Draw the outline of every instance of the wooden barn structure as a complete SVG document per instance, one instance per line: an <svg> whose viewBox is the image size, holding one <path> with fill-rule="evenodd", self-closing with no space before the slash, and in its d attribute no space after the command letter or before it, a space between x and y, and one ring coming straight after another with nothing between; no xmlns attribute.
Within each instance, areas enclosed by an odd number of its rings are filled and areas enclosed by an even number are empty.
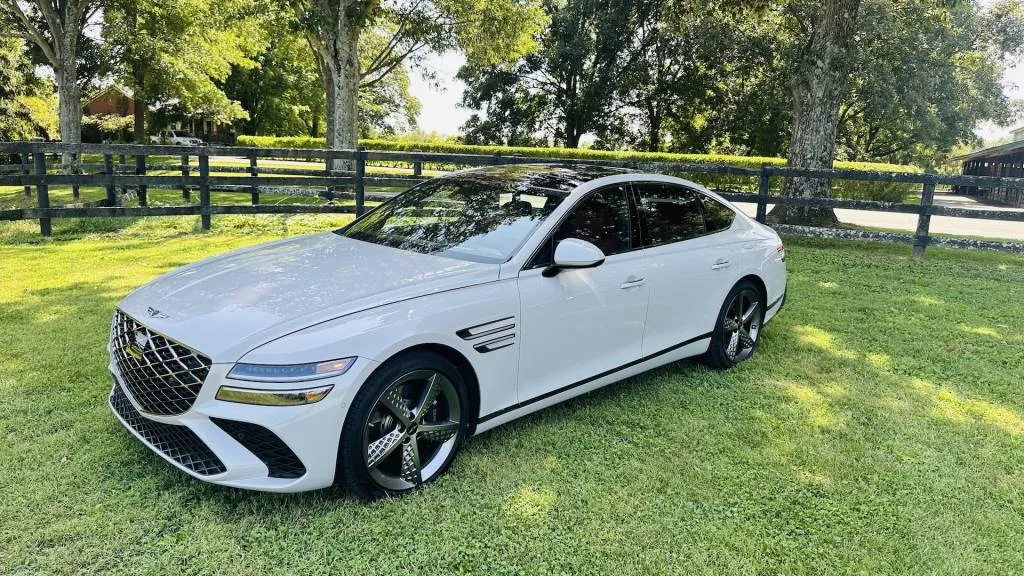
<svg viewBox="0 0 1024 576"><path fill-rule="evenodd" d="M961 172L963 175L1013 177L1024 178L1024 126L1013 131L1013 142L977 151L957 158L962 164ZM993 203L1024 207L1024 189L967 187L956 187L955 192L980 198Z"/></svg>

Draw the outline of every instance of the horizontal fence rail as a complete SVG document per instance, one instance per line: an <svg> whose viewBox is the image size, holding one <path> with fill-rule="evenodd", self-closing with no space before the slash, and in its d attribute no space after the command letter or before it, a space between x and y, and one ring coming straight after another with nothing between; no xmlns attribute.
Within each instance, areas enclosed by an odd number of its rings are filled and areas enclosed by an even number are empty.
<svg viewBox="0 0 1024 576"><path fill-rule="evenodd" d="M586 160L490 155L347 150L111 144L65 144L49 142L0 142L0 186L15 186L24 189L25 202L31 202L35 190L34 206L0 210L0 221L38 220L42 236L51 235L53 218L180 216L200 216L203 229L210 229L212 215L273 214L363 214L367 202L380 202L392 197L397 191L379 192L381 188L403 190L432 177L423 174L425 165L448 168L533 163L565 163L610 166L655 173L738 177L758 184L748 192L715 190L730 201L756 204L756 219L765 223L769 205L793 205L910 214L918 215L917 230L912 234L854 229L777 225L779 233L815 237L871 240L913 245L915 257L923 257L926 246L997 250L1024 254L1024 243L952 238L930 234L931 216L1024 222L1024 211L949 207L934 205L935 187L1024 189L1024 179L989 176L949 176L927 173L873 172L766 166L759 169L724 165ZM772 182L786 177L921 186L921 202L914 204L838 198L813 198L772 195ZM149 206L150 189L179 190L185 205ZM251 204L213 205L212 192L249 195ZM53 187L71 188L73 204L64 206L50 206ZM265 203L268 195L279 197L315 197L327 203ZM80 202L81 187L105 188L104 199ZM402 173L367 172L368 164L408 172ZM212 157L230 157L237 165L209 165ZM323 162L323 168L312 168L307 164L287 166L288 160ZM281 161L283 165L267 165L268 160ZM198 204L193 203L193 193L198 192Z"/></svg>

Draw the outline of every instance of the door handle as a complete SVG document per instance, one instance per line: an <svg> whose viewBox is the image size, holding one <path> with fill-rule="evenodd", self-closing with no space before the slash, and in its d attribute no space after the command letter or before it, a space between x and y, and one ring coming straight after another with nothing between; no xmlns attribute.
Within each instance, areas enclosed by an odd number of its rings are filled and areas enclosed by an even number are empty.
<svg viewBox="0 0 1024 576"><path fill-rule="evenodd" d="M634 288L640 287L646 284L646 278L638 278L631 276L619 286L620 288L626 290Z"/></svg>
<svg viewBox="0 0 1024 576"><path fill-rule="evenodd" d="M723 259L718 259L711 267L712 270L718 270L725 269L731 266L731 261Z"/></svg>

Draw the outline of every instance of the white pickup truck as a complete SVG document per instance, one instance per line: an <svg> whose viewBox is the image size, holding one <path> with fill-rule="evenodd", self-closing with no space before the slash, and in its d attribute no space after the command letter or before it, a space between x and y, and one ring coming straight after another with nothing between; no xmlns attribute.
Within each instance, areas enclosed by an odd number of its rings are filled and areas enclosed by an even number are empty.
<svg viewBox="0 0 1024 576"><path fill-rule="evenodd" d="M192 146L201 146L206 144L203 141L193 136L189 131L183 130L166 130L157 135L150 135L151 142L155 144L166 144Z"/></svg>

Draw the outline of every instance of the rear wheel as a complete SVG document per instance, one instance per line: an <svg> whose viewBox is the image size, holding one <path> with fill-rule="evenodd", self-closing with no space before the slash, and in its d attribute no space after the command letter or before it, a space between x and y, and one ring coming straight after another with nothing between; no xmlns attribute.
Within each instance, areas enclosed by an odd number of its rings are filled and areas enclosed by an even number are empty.
<svg viewBox="0 0 1024 576"><path fill-rule="evenodd" d="M359 497L369 499L406 493L440 476L451 463L468 431L468 405L464 382L456 368L442 357L428 352L415 352L394 358L383 365L369 378L354 400L342 431L338 462L338 478L344 486Z"/></svg>
<svg viewBox="0 0 1024 576"><path fill-rule="evenodd" d="M745 280L737 284L727 296L720 312L709 349L705 356L707 363L717 369L728 369L748 359L755 351L764 315L764 300L761 293L753 283Z"/></svg>

